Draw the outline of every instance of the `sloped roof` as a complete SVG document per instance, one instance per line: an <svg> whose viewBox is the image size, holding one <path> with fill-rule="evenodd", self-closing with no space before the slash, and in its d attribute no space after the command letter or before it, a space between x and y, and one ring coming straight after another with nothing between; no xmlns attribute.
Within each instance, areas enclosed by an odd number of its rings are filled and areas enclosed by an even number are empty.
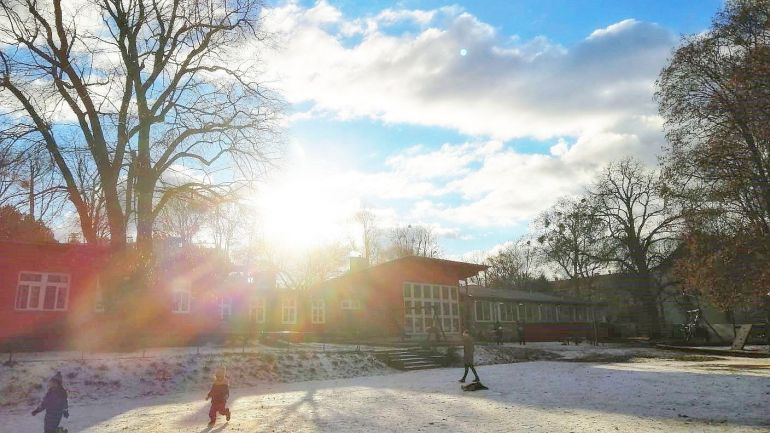
<svg viewBox="0 0 770 433"><path fill-rule="evenodd" d="M408 262L420 262L455 268L460 276L460 278L467 278L475 275L488 268L488 266L471 263L419 256L407 256L353 271L349 271L341 275L324 281L315 285L314 287L327 286L336 282L341 281L354 276L363 275L374 272L378 270L395 267Z"/></svg>
<svg viewBox="0 0 770 433"><path fill-rule="evenodd" d="M483 287L473 285L466 288L467 292L471 297L487 299L528 302L545 303L574 304L581 304L590 305L591 302L575 298L558 296L554 295L537 292L532 292L498 288Z"/></svg>

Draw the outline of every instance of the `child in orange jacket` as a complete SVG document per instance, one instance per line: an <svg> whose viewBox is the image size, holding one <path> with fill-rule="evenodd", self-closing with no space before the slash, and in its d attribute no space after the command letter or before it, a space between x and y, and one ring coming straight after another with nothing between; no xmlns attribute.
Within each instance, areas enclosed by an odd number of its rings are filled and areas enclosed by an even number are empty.
<svg viewBox="0 0 770 433"><path fill-rule="evenodd" d="M231 417L230 409L226 407L227 400L229 397L229 387L224 368L216 369L214 382L206 398L207 402L211 398L211 405L209 413L210 424L214 424L216 421L217 413L225 416L227 421L229 421Z"/></svg>

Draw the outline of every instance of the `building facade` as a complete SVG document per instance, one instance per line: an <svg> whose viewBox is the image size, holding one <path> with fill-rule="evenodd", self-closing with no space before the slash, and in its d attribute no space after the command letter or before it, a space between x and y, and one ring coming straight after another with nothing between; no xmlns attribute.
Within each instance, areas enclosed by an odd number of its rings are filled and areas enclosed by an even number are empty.
<svg viewBox="0 0 770 433"><path fill-rule="evenodd" d="M579 338L606 337L606 305L587 301L581 299L534 292L469 285L462 290L464 303L467 314L466 321L477 335L489 337L493 332L494 326L502 326L506 339L516 336L518 327L524 327L526 339L534 341L559 341L568 338Z"/></svg>
<svg viewBox="0 0 770 433"><path fill-rule="evenodd" d="M507 326L519 321L525 321L533 339L559 339L579 326L587 327L597 316L595 306L578 300L467 285L466 281L485 269L483 265L415 256L405 257L373 266L359 266L339 276L302 291L276 287L276 272L266 265L249 268L234 266L216 250L165 244L156 249L156 261L141 290L131 286L133 253L114 254L107 248L78 244L29 244L0 242L0 345L29 346L48 348L65 347L99 348L108 347L127 336L143 345L195 344L229 335L248 338L275 335L285 338L349 339L386 338L421 340L436 330L448 338L458 337L464 328L483 330L497 323Z"/></svg>

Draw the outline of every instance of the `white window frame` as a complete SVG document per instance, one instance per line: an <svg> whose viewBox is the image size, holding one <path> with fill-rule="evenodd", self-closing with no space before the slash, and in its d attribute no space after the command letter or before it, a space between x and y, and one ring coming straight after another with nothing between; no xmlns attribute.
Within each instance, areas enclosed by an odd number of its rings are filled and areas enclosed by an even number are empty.
<svg viewBox="0 0 770 433"><path fill-rule="evenodd" d="M477 300L479 301L474 301L474 315L477 322L493 322L493 313L492 315L493 306L491 301ZM485 315L484 306L486 305L487 309L488 317L484 317ZM479 317L479 307L481 307L482 317Z"/></svg>
<svg viewBox="0 0 770 433"><path fill-rule="evenodd" d="M171 309L172 313L177 314L190 314L191 310L192 296L191 291L186 289L174 289L172 292L172 305ZM186 297L187 303L183 306L187 308L182 308L182 300ZM176 296L180 296L180 300L177 300Z"/></svg>
<svg viewBox="0 0 770 433"><path fill-rule="evenodd" d="M105 301L104 292L101 286L100 278L97 277L96 279L94 299L94 312L99 313L104 313L106 309L105 306Z"/></svg>
<svg viewBox="0 0 770 433"><path fill-rule="evenodd" d="M266 309L265 300L262 298L255 298L251 300L249 312L249 316L252 323L265 323L266 319Z"/></svg>
<svg viewBox="0 0 770 433"><path fill-rule="evenodd" d="M69 297L71 289L71 276L67 273L41 272L33 271L22 271L18 274L16 296L14 306L15 310L20 311L66 311L68 308ZM45 296L48 288L55 288L53 308L45 308ZM38 292L38 297L36 305L31 305L31 294L34 287ZM39 281L23 280L23 277L34 276L39 276ZM22 298L22 287L26 288L26 295L24 298L24 305L20 305ZM60 279L63 277L64 281L48 281L50 277L56 277ZM63 305L59 305L59 299L63 291Z"/></svg>
<svg viewBox="0 0 770 433"><path fill-rule="evenodd" d="M404 305L404 331L410 335L423 335L427 333L434 318L433 314L435 306L436 318L444 333L460 333L460 311L458 291L458 287L429 283L420 283L407 281L402 284L402 293ZM438 297L433 297L435 292Z"/></svg>
<svg viewBox="0 0 770 433"><path fill-rule="evenodd" d="M325 324L326 320L326 316L325 301L322 299L315 299L311 301L311 324Z"/></svg>
<svg viewBox="0 0 770 433"><path fill-rule="evenodd" d="M340 309L345 310L360 310L361 308L361 304L360 300L356 299L352 299L348 298L350 299L343 299L340 303Z"/></svg>
<svg viewBox="0 0 770 433"><path fill-rule="evenodd" d="M281 308L282 314L281 316L282 320L282 324L296 324L297 318L297 299L294 297L282 297Z"/></svg>
<svg viewBox="0 0 770 433"><path fill-rule="evenodd" d="M224 295L220 297L220 321L226 321L232 318L233 314L232 312L233 306L233 300L231 296L226 296ZM227 314L224 312L227 311Z"/></svg>

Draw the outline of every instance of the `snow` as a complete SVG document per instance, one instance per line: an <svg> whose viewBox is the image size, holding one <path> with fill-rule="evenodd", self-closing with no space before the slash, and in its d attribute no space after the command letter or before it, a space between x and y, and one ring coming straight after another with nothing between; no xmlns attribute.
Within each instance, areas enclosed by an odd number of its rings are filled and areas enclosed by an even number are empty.
<svg viewBox="0 0 770 433"><path fill-rule="evenodd" d="M340 375L352 375L355 368L367 376L281 383L275 381L302 379L279 375L244 383L232 376L231 404L233 419L227 424L221 418L213 428L206 428L208 405L204 400L207 384L202 379L186 388L168 389L166 394L124 397L117 392L92 401L83 398L71 404L71 418L65 422L70 432L101 433L129 431L133 433L166 432L430 432L510 432L521 431L544 432L770 432L770 360L721 357L701 357L641 348L541 345L532 343L527 349L563 354L567 361L541 361L479 366L478 371L490 391L462 392L456 381L463 370L455 368L398 373L370 362L365 354L351 356L349 351L318 356L318 368L338 356ZM32 405L0 408L3 431L30 432L42 430L42 418L29 416ZM575 362L599 356L623 356L626 362ZM233 361L234 370L243 371L258 358L242 356L246 361ZM479 346L476 352L512 351L518 347ZM301 364L298 354L290 365ZM347 359L360 358L358 364ZM167 360L183 359L171 356Z"/></svg>
<svg viewBox="0 0 770 433"><path fill-rule="evenodd" d="M270 350L246 353L219 351L200 354L183 352L172 349L165 351L156 351L153 356L141 357L129 357L125 355L113 358L106 354L78 359L66 359L67 353L41 354L46 357L42 360L19 362L14 367L0 366L0 408L11 408L35 405L44 394L46 381L58 370L62 373L71 403L84 403L116 397L133 399L148 396L158 396L194 390L199 391L209 386L215 369L220 366L226 367L230 379L240 387L270 382L290 382L380 374L393 371L367 352L334 350L323 352L307 350Z"/></svg>

